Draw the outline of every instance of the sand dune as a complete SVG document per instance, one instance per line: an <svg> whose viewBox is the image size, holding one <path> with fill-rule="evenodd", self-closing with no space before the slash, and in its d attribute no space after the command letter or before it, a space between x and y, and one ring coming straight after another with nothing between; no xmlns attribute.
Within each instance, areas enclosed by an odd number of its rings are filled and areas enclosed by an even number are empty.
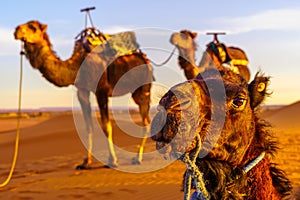
<svg viewBox="0 0 300 200"><path fill-rule="evenodd" d="M276 157L275 162L280 165L283 170L286 171L289 178L293 182L294 189L297 193L298 199L300 195L300 158L299 154L300 150L300 101L299 101L292 104L282 107L278 109L273 110L261 115L269 122L270 122L273 127L273 131L274 131L279 143L279 147L278 154Z"/></svg>
<svg viewBox="0 0 300 200"><path fill-rule="evenodd" d="M0 188L0 197L6 199L127 199L179 199L182 197L181 188L181 178L185 168L183 164L177 161L173 164L166 168L170 173L166 173L165 169L147 173L129 173L123 172L113 169L104 168L104 164L94 159L93 169L88 171L78 171L74 170L76 165L82 162L82 160L86 155L86 150L77 134L72 114L68 113L62 113L61 115L53 117L32 126L21 129L20 150L17 165L13 178L10 184L4 188ZM2 182L7 175L12 157L15 131L0 133L0 153L1 157L0 168L0 182ZM133 151L137 150L136 146L140 143L140 139L134 138L122 132L114 122L113 124L114 136L114 140L117 146L126 148ZM154 144L150 139L147 143L146 151L150 151L155 148ZM141 166L135 166L146 168L152 161L146 159ZM121 120L124 126L130 127L128 120ZM121 162L131 168L136 167L131 165L129 159L127 163ZM139 116L132 116L133 119L138 120Z"/></svg>
<svg viewBox="0 0 300 200"><path fill-rule="evenodd" d="M300 130L300 101L297 102L283 107L278 109L276 109L269 113L268 114L266 117L267 120L273 124L273 126L274 126L281 129L296 129Z"/></svg>
<svg viewBox="0 0 300 200"><path fill-rule="evenodd" d="M49 156L53 156L60 155L65 153L84 152L85 150L82 145L76 133L74 124L72 121L71 115L64 115L51 118L36 125L22 129L21 133L20 142L20 146L19 161L31 160L36 159L40 159ZM2 162L7 163L11 161L13 146L15 138L15 131L11 131L0 135L1 147L0 153ZM65 144L73 144L67 146Z"/></svg>

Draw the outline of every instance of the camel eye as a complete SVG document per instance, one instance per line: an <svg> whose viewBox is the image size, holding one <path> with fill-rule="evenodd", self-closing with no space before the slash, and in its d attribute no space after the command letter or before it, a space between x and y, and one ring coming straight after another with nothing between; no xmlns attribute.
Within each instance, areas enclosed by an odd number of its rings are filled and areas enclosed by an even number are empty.
<svg viewBox="0 0 300 200"><path fill-rule="evenodd" d="M246 104L246 98L238 96L239 97L234 98L232 102L232 105L234 108L243 109L243 108Z"/></svg>
<svg viewBox="0 0 300 200"><path fill-rule="evenodd" d="M28 27L35 32L36 30L37 29L33 26L35 25L29 24Z"/></svg>
<svg viewBox="0 0 300 200"><path fill-rule="evenodd" d="M188 36L186 34L182 33L181 34L182 38L186 40L187 38L188 40Z"/></svg>

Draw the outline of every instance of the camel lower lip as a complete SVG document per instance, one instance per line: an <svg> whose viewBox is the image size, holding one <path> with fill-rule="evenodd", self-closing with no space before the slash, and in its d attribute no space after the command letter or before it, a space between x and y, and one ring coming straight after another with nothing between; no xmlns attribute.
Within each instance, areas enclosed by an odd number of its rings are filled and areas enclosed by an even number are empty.
<svg viewBox="0 0 300 200"><path fill-rule="evenodd" d="M158 140L159 141L162 136L161 134L162 134L161 132L164 126L165 126L166 118L166 113L161 111L160 113L159 111L153 119L151 125L151 135L154 140Z"/></svg>
<svg viewBox="0 0 300 200"><path fill-rule="evenodd" d="M192 144L194 138L194 134L195 130L190 123L194 124L192 119L185 119L184 115L180 112L175 112L171 114L167 114L164 112L159 112L152 121L151 130L151 138L156 141L156 149L162 154L170 154L172 158L178 159L184 152L189 149Z"/></svg>

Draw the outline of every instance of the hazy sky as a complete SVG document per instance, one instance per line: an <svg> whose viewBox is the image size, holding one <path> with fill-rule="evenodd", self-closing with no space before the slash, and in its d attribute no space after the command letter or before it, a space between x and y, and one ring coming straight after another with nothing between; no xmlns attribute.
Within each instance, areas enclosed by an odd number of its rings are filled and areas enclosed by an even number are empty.
<svg viewBox="0 0 300 200"><path fill-rule="evenodd" d="M0 91L0 109L16 108L19 76L19 59L20 41L14 40L13 33L16 26L34 19L48 25L48 32L54 50L61 59L66 59L71 55L74 44L74 38L84 27L84 14L78 10L88 6L95 6L96 10L91 12L95 26L102 31L108 33L116 33L121 31L130 30L136 31L138 41L141 47L151 60L159 63L165 59L173 48L168 41L172 32L184 29L188 29L198 33L197 41L198 45L197 60L198 64L204 47L212 38L204 32L217 30L226 31L227 35L218 38L228 45L237 46L245 50L250 61L249 67L253 76L259 70L272 77L269 89L273 92L272 98L267 99L266 104L289 104L300 100L300 15L300 4L298 0L291 1L287 0L243 1L205 1L195 0L191 1L163 0L140 1L133 0L129 1L113 0L109 1L93 0L60 0L42 1L38 0L18 1L6 1L0 7ZM24 57L23 107L30 108L72 106L75 88L71 86L66 88L57 88L45 80L38 71L33 69ZM174 84L185 80L184 76L177 63L177 57L174 57L170 63L164 68L154 68L155 77L153 103L162 93L162 87L169 87ZM126 96L122 99L113 100L115 106L120 106L130 104Z"/></svg>

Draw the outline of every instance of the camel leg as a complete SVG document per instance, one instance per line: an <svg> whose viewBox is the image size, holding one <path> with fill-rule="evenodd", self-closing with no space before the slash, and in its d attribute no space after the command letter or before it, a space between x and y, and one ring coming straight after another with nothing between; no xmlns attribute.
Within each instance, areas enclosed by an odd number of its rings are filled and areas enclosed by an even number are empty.
<svg viewBox="0 0 300 200"><path fill-rule="evenodd" d="M143 136L142 141L139 147L137 157L135 158L133 158L132 163L135 164L141 164L143 158L143 154L145 146L149 133L149 129L150 119L149 115L150 101L150 89L151 85L149 84L146 85L139 88L134 92L132 96L135 102L138 104L140 113L142 119L143 129L142 134Z"/></svg>
<svg viewBox="0 0 300 200"><path fill-rule="evenodd" d="M82 89L78 89L77 93L78 99L80 103L84 118L86 128L86 132L88 136L88 153L87 158L85 158L82 164L77 166L76 169L80 170L81 169L85 169L89 168L89 167L92 162L92 153L93 139L92 141L93 133L93 128L91 112L91 108L89 99L90 93L88 90Z"/></svg>
<svg viewBox="0 0 300 200"><path fill-rule="evenodd" d="M114 168L118 166L117 161L117 157L114 148L112 133L112 128L111 123L109 118L108 105L108 97L106 93L97 92L96 94L97 100L99 107L101 118L101 126L107 138L109 151L109 156L108 165L106 166Z"/></svg>

